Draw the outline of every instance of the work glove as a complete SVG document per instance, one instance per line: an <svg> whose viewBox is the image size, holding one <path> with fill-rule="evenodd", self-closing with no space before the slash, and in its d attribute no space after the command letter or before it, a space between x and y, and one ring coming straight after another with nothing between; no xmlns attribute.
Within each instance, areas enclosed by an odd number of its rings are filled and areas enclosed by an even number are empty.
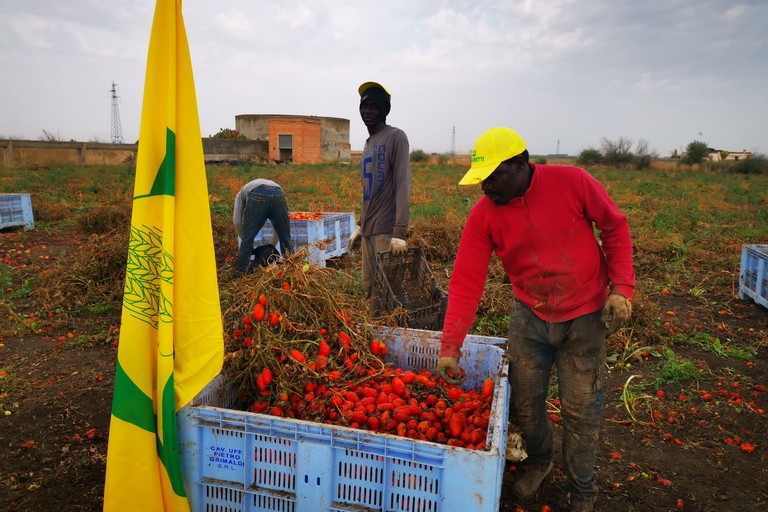
<svg viewBox="0 0 768 512"><path fill-rule="evenodd" d="M360 248L361 242L361 234L360 225L356 224L354 231L350 237L348 242L348 246L349 250L356 250Z"/></svg>
<svg viewBox="0 0 768 512"><path fill-rule="evenodd" d="M443 356L439 358L436 370L438 374L446 383L454 385L460 384L463 380L461 369L458 363L458 359L450 356ZM453 377L450 377L452 373Z"/></svg>
<svg viewBox="0 0 768 512"><path fill-rule="evenodd" d="M608 297L602 313L601 320L605 323L608 335L612 334L620 327L627 324L630 320L632 307L630 300L619 294L615 293L611 293Z"/></svg>
<svg viewBox="0 0 768 512"><path fill-rule="evenodd" d="M405 240L397 238L391 238L390 249L391 253L395 255L403 253L407 250L407 243Z"/></svg>

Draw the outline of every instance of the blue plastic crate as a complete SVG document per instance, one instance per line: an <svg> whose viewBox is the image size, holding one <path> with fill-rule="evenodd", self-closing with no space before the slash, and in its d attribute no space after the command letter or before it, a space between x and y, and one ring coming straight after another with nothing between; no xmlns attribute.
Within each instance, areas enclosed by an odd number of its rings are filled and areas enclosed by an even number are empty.
<svg viewBox="0 0 768 512"><path fill-rule="evenodd" d="M7 193L0 193L0 229L18 226L23 226L25 230L34 229L34 220L31 201L30 194Z"/></svg>
<svg viewBox="0 0 768 512"><path fill-rule="evenodd" d="M455 511L498 512L505 461L509 389L507 378L508 367L503 348L504 339L468 335L463 351L467 376L464 385L468 388L479 388L487 377L494 377L495 387L486 450L473 450L356 429L227 409L235 400L234 389L227 389L222 376L217 377L193 402L178 414L179 438L185 484L193 511L220 512L250 511L309 512L338 511L423 512L450 512ZM389 361L404 369L434 368L439 355L439 332L395 328L378 332L389 347Z"/></svg>
<svg viewBox="0 0 768 512"><path fill-rule="evenodd" d="M739 282L739 297L743 300L750 298L764 307L768 308L768 244L757 244L753 245L744 245L742 249Z"/></svg>
<svg viewBox="0 0 768 512"><path fill-rule="evenodd" d="M354 213L344 212L319 212L322 218L315 220L290 219L291 237L295 251L308 245L309 253L309 260L321 267L325 267L326 261L331 258L339 257L346 253L349 239L355 228L355 218ZM269 219L254 239L254 248L273 242L274 229ZM276 240L275 244L279 249L279 244Z"/></svg>

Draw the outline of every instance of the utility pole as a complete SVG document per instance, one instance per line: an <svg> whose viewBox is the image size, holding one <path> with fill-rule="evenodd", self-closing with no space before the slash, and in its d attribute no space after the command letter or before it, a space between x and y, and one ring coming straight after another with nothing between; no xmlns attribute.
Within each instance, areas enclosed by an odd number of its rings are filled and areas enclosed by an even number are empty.
<svg viewBox="0 0 768 512"><path fill-rule="evenodd" d="M455 156L455 138L456 130L455 126L453 126L452 131L452 135L451 154L453 156Z"/></svg>
<svg viewBox="0 0 768 512"><path fill-rule="evenodd" d="M112 81L111 96L111 142L114 144L123 144L123 139L119 111L118 100L119 98L116 92L116 84Z"/></svg>

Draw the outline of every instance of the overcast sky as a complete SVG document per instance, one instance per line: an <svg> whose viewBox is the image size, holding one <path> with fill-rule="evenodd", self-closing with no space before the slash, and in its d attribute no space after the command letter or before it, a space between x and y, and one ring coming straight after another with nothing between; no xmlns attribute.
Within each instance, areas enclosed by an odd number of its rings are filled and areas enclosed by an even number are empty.
<svg viewBox="0 0 768 512"><path fill-rule="evenodd" d="M721 150L768 153L768 0L511 0L505 1L369 0L184 0L183 10L190 48L203 137L214 134L222 128L235 128L236 114L292 114L349 118L352 150L362 149L367 133L358 115L358 84L371 80L382 82L392 93L392 109L387 122L406 131L412 148L432 152L468 151L482 131L493 126L509 126L525 137L531 154L577 153L586 148L600 146L602 138L644 140L663 157L697 139ZM154 0L0 0L0 138L40 139L45 131L62 140L111 141L111 83L117 83L122 134L126 142L137 141Z"/></svg>

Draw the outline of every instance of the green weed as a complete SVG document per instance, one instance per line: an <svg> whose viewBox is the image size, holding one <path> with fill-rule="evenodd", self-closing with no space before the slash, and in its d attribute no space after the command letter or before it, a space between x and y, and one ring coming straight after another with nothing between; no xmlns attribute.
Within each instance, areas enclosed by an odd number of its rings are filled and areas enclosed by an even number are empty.
<svg viewBox="0 0 768 512"><path fill-rule="evenodd" d="M17 299L29 297L34 291L34 279L29 279L22 282L21 284L11 295L12 298Z"/></svg>
<svg viewBox="0 0 768 512"><path fill-rule="evenodd" d="M487 314L480 317L476 327L477 334L484 336L501 337L506 338L508 334L509 323L509 319L508 315Z"/></svg>
<svg viewBox="0 0 768 512"><path fill-rule="evenodd" d="M755 355L751 352L743 349L730 347L723 345L719 338L710 335L706 333L696 333L692 336L681 340L685 343L696 346L706 351L714 353L720 357L731 358L741 360L749 360L753 359Z"/></svg>
<svg viewBox="0 0 768 512"><path fill-rule="evenodd" d="M708 376L707 372L692 361L678 357L672 350L666 349L661 356L663 360L660 366L656 379L656 385L659 386L666 384L694 381L698 384L701 380L705 380Z"/></svg>

